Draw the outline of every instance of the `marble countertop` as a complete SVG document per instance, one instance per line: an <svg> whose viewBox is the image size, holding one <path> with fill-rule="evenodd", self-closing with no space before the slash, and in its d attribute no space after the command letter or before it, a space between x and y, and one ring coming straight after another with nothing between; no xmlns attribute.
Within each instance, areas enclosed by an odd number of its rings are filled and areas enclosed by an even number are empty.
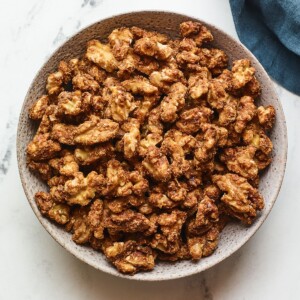
<svg viewBox="0 0 300 300"><path fill-rule="evenodd" d="M1 38L0 57L0 88L1 92L0 109L0 205L0 299L132 299L158 300L203 299L209 300L216 299L228 300L251 299L300 299L300 241L298 237L300 225L300 186L299 182L300 150L299 131L300 125L300 98L276 85L287 119L289 146L288 161L285 179L278 199L266 222L251 240L235 254L223 262L207 271L197 275L177 280L155 283L130 281L113 277L96 270L73 257L58 245L48 234L39 223L27 202L20 182L17 168L15 142L17 121L23 100L31 81L41 65L58 46L74 33L87 25L110 15L137 10L151 9L168 10L190 14L212 23L236 37L228 1L220 0L201 1L191 0L153 0L149 1L135 0L120 1L104 0L30 0L8 1L0 0L0 34Z"/></svg>

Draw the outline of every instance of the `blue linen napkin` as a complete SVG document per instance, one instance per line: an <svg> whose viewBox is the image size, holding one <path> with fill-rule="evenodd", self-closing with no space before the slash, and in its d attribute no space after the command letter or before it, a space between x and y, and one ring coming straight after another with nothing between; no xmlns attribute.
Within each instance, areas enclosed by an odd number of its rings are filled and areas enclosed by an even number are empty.
<svg viewBox="0 0 300 300"><path fill-rule="evenodd" d="M235 25L239 38L254 54L272 77L288 90L300 95L300 0L230 0L230 4Z"/></svg>

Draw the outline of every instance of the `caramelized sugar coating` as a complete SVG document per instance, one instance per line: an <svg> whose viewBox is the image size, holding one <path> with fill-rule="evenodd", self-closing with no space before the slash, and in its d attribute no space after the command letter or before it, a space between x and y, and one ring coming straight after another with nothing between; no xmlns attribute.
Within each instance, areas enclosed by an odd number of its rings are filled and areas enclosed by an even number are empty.
<svg viewBox="0 0 300 300"><path fill-rule="evenodd" d="M43 215L70 232L75 243L89 245L94 249L103 253L111 264L121 272L127 274L152 270L158 260L173 261L188 259L197 260L212 254L217 247L222 229L234 218L249 226L264 207L264 201L258 190L260 172L272 162L272 143L267 134L275 122L275 109L271 106L256 106L256 99L261 93L260 83L255 76L255 70L248 59L235 60L229 69L227 53L208 44L214 39L210 30L198 22L186 21L179 26L181 39L172 40L166 35L136 27L115 29L108 36L107 42L93 40L88 42L86 52L83 56L60 62L57 70L48 76L45 93L29 109L29 118L40 122L36 134L27 147L28 168L49 185L49 192L37 192L35 198L38 208Z"/></svg>

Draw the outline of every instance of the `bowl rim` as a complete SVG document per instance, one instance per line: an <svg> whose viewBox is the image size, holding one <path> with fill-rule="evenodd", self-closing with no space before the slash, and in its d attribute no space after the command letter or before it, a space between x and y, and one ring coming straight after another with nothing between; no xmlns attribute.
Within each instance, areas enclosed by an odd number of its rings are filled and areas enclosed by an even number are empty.
<svg viewBox="0 0 300 300"><path fill-rule="evenodd" d="M270 213L278 197L283 181L285 175L288 151L288 141L286 120L282 105L275 87L274 83L264 68L259 61L249 49L240 41L233 37L222 29L206 21L202 20L196 16L175 11L167 10L144 9L142 10L136 10L115 14L109 15L94 22L88 24L68 37L64 42L54 49L37 71L30 84L22 104L18 121L16 140L16 146L18 169L23 189L27 199L34 213L41 224L44 228L56 242L68 252L80 260L96 269L113 276L130 280L152 282L172 280L190 276L200 273L218 264L229 257L246 244L262 225ZM131 16L135 14L141 14L143 13L157 13L183 16L189 19L197 20L209 28L219 31L224 37L241 46L248 56L259 65L264 76L276 97L277 103L277 108L280 112L282 125L284 133L282 137L283 141L283 154L282 169L278 181L278 185L273 197L270 201L269 209L264 216L259 216L255 224L255 229L244 237L243 242L232 248L211 263L209 262L200 269L194 268L190 270L186 268L185 272L170 274L166 277L161 274L154 278L141 278L135 275L132 276L113 272L113 267L106 269L102 268L99 264L93 263L78 253L76 249L67 245L63 245L51 230L45 222L45 217L38 215L33 204L33 200L30 197L26 187L26 180L22 172L21 163L22 159L18 151L21 147L20 124L24 113L27 100L30 92L35 82L44 68L52 57L59 52L62 47L69 41L90 27L107 20L126 15Z"/></svg>

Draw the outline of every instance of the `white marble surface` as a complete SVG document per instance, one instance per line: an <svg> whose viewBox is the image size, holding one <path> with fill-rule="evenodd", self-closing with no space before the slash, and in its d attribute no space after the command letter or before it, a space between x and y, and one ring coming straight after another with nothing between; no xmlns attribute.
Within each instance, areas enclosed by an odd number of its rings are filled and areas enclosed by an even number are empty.
<svg viewBox="0 0 300 300"><path fill-rule="evenodd" d="M299 182L300 152L300 145L298 129L300 125L300 98L277 86L287 119L289 143L289 157L285 179L275 207L265 223L255 236L239 251L221 264L201 274L178 280L158 283L144 283L115 278L95 270L72 256L59 246L40 225L27 202L20 183L16 162L15 145L17 118L27 89L36 72L48 56L68 37L83 27L97 20L115 14L136 10L151 9L170 10L190 14L215 24L234 36L236 36L228 2L224 0L197 1L187 0L153 0L149 1L137 0L51 0L28 0L8 1L0 0L0 35L1 39L0 56L0 139L1 143L0 156L0 299L132 299L171 300L188 299L229 299L300 299L300 244L299 237L300 186Z"/></svg>

